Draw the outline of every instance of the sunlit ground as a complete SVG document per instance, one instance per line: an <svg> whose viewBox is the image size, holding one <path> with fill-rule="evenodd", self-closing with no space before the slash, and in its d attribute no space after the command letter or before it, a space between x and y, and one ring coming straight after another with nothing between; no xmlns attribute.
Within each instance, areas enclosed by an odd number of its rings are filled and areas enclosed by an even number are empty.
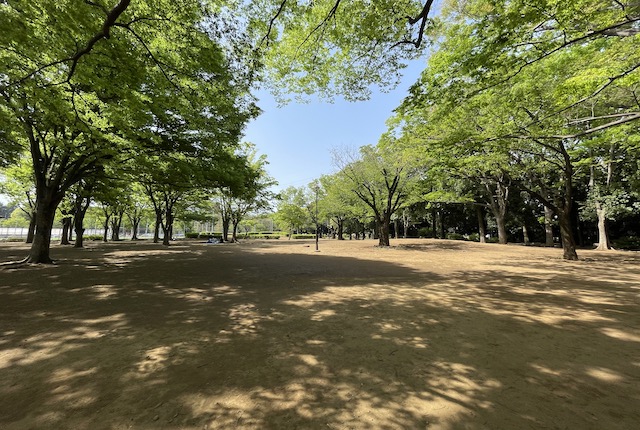
<svg viewBox="0 0 640 430"><path fill-rule="evenodd" d="M181 242L167 248L147 242L88 245L88 249L52 248L58 265L0 269L0 429L506 429L637 429L640 422L640 257L637 253L580 251L581 262L561 261L561 250L432 240L395 240L391 249L376 248L373 241L322 241L317 253L312 242L280 240L229 245ZM22 244L0 244L0 262L23 257L27 248Z"/></svg>

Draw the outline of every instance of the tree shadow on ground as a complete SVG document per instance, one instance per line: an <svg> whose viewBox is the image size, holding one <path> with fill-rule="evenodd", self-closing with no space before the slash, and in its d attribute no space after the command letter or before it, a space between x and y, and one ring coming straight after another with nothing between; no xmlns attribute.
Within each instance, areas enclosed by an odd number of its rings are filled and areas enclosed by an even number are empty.
<svg viewBox="0 0 640 430"><path fill-rule="evenodd" d="M639 275L628 261L613 271L610 263L558 267L542 261L513 273L510 266L481 271L462 271L443 276L388 262L308 253L269 253L268 246L231 246L183 245L165 248L148 244L118 244L84 250L62 249L58 266L0 271L0 428L147 429L257 428L290 429L350 428L360 429L440 428L444 429L535 428L626 429L640 421L640 331Z"/></svg>

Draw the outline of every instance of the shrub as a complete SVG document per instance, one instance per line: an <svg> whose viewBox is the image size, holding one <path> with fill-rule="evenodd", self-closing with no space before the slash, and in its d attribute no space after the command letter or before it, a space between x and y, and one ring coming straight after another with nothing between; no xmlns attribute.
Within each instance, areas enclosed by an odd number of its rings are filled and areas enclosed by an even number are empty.
<svg viewBox="0 0 640 430"><path fill-rule="evenodd" d="M423 227L418 230L418 237L423 238L432 238L433 236L431 229L426 227Z"/></svg>
<svg viewBox="0 0 640 430"><path fill-rule="evenodd" d="M269 234L255 234L251 235L252 240L253 239L279 239L280 237L279 235Z"/></svg>
<svg viewBox="0 0 640 430"><path fill-rule="evenodd" d="M480 237L479 233L473 233L467 236L469 241L479 242L480 238Z"/></svg>
<svg viewBox="0 0 640 430"><path fill-rule="evenodd" d="M199 233L197 232L186 232L185 235L186 238L191 239L197 239L199 237Z"/></svg>
<svg viewBox="0 0 640 430"><path fill-rule="evenodd" d="M630 236L626 236L628 237L623 237L612 241L612 246L617 249L632 250L640 250L640 237Z"/></svg>
<svg viewBox="0 0 640 430"><path fill-rule="evenodd" d="M99 241L103 240L103 236L98 234L90 234L92 235L87 235L83 236L84 241L85 240L94 241Z"/></svg>
<svg viewBox="0 0 640 430"><path fill-rule="evenodd" d="M291 236L293 240L294 239L313 239L316 237L315 234L295 234Z"/></svg>
<svg viewBox="0 0 640 430"><path fill-rule="evenodd" d="M9 237L1 239L1 241L6 242L25 242L25 238L13 237Z"/></svg>
<svg viewBox="0 0 640 430"><path fill-rule="evenodd" d="M466 240L466 239L462 234L456 233L448 233L446 236L447 239L452 240Z"/></svg>

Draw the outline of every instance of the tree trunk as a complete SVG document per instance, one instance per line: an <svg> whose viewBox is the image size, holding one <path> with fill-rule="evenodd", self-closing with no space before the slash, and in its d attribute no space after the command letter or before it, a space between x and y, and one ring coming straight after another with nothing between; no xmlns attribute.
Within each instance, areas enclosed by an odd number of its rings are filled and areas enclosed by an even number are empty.
<svg viewBox="0 0 640 430"><path fill-rule="evenodd" d="M29 244L33 243L35 233L36 223L36 213L37 212L33 211L31 213L29 225L26 239L25 243Z"/></svg>
<svg viewBox="0 0 640 430"><path fill-rule="evenodd" d="M166 217L165 215L166 222L162 224L163 230L163 239L162 244L166 246L170 245L171 236L171 232L173 225L173 216L170 209L166 211Z"/></svg>
<svg viewBox="0 0 640 430"><path fill-rule="evenodd" d="M232 224L232 237L231 241L234 243L238 242L237 241L237 231L240 220L237 221L233 221Z"/></svg>
<svg viewBox="0 0 640 430"><path fill-rule="evenodd" d="M153 243L159 243L159 235L160 229L162 225L162 211L156 210L155 209L156 217L154 229L154 234Z"/></svg>
<svg viewBox="0 0 640 430"><path fill-rule="evenodd" d="M393 234L394 239L398 239L399 237L399 222L398 218L396 218L393 220L394 230L394 236Z"/></svg>
<svg viewBox="0 0 640 430"><path fill-rule="evenodd" d="M84 216L86 212L79 217L77 212L76 215L74 224L75 234L76 232L74 247L77 248L83 248L83 237L85 229L84 230L83 224Z"/></svg>
<svg viewBox="0 0 640 430"><path fill-rule="evenodd" d="M103 242L108 242L108 234L110 217L106 217L104 222L103 229L104 229L103 234Z"/></svg>
<svg viewBox="0 0 640 430"><path fill-rule="evenodd" d="M124 214L124 212L122 211L118 211L112 218L111 226L112 228L112 241L119 241L120 239L120 231Z"/></svg>
<svg viewBox="0 0 640 430"><path fill-rule="evenodd" d="M596 211L598 222L598 244L595 250L603 251L612 249L609 239L607 226L606 221L606 210L600 202L596 202Z"/></svg>
<svg viewBox="0 0 640 430"><path fill-rule="evenodd" d="M554 242L552 222L554 213L552 209L546 206L544 208L544 213L545 235L545 246L550 247L554 247Z"/></svg>
<svg viewBox="0 0 640 430"><path fill-rule="evenodd" d="M563 258L567 260L578 260L578 256L576 250L576 246L572 228L569 214L559 215L559 220L562 243L563 253Z"/></svg>
<svg viewBox="0 0 640 430"><path fill-rule="evenodd" d="M62 230L60 244L63 245L70 245L69 236L69 232L71 228L71 223L72 217L67 216L62 219Z"/></svg>
<svg viewBox="0 0 640 430"><path fill-rule="evenodd" d="M378 230L378 234L379 246L384 247L390 247L390 228L391 220L389 215L383 215L382 219L378 219L376 223L378 227L376 230Z"/></svg>
<svg viewBox="0 0 640 430"><path fill-rule="evenodd" d="M26 261L32 263L50 264L53 262L50 257L50 247L51 233L57 207L63 197L55 198L53 190L43 190L39 196L36 204L35 231L33 240L29 254Z"/></svg>
<svg viewBox="0 0 640 430"><path fill-rule="evenodd" d="M344 220L342 219L338 219L337 222L337 239L340 240L344 240L343 233L344 235Z"/></svg>
<svg viewBox="0 0 640 430"><path fill-rule="evenodd" d="M132 233L131 240L133 241L138 240L138 231L140 220L140 218L134 217L132 220Z"/></svg>
<svg viewBox="0 0 640 430"><path fill-rule="evenodd" d="M485 217L484 212L482 207L478 205L476 205L476 212L478 221L479 237L479 242L482 243L486 243L486 234Z"/></svg>
<svg viewBox="0 0 640 430"><path fill-rule="evenodd" d="M408 216L404 215L403 216L403 238L407 240L408 234L410 219Z"/></svg>
<svg viewBox="0 0 640 430"><path fill-rule="evenodd" d="M525 226L527 225L523 225L522 227L524 244L526 245L530 245L530 240L527 227Z"/></svg>
<svg viewBox="0 0 640 430"><path fill-rule="evenodd" d="M439 234L441 239L445 239L446 237L445 230L445 219L444 212L441 210L438 211L439 227Z"/></svg>
<svg viewBox="0 0 640 430"><path fill-rule="evenodd" d="M222 236L222 242L227 242L228 240L228 236L230 224L230 219L224 219L223 217L222 224L223 229Z"/></svg>
<svg viewBox="0 0 640 430"><path fill-rule="evenodd" d="M432 211L432 230L433 238L437 238L438 236L438 232L437 228L438 214L437 210L434 208Z"/></svg>
<svg viewBox="0 0 640 430"><path fill-rule="evenodd" d="M496 222L498 230L498 239L500 244L507 244L507 235L505 218L503 215L497 214L499 215L495 215Z"/></svg>

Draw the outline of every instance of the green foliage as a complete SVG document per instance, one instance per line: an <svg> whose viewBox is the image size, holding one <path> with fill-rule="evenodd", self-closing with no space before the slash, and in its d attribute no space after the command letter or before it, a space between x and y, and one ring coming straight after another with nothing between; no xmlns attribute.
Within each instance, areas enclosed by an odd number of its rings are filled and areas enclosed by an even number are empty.
<svg viewBox="0 0 640 430"><path fill-rule="evenodd" d="M457 233L447 233L446 235L446 239L453 240L467 240L467 239L464 235Z"/></svg>
<svg viewBox="0 0 640 430"><path fill-rule="evenodd" d="M433 238L433 232L430 228L424 227L423 227L418 230L418 236L421 238Z"/></svg>
<svg viewBox="0 0 640 430"><path fill-rule="evenodd" d="M250 31L264 57L266 79L276 89L280 99L284 100L288 94L315 94L330 98L339 94L350 100L367 99L371 92L370 85L376 85L385 89L392 88L398 83L401 71L406 65L406 61L418 57L424 50L424 45L416 42L423 37L419 26L427 23L426 16L416 19L416 23L410 24L409 17L418 17L423 9L422 2L415 0L379 0L375 2L322 0L312 1L294 1L269 0L258 2L249 2L247 16L251 17ZM410 41L414 41L421 46L417 49Z"/></svg>
<svg viewBox="0 0 640 430"><path fill-rule="evenodd" d="M315 239L315 234L294 234L290 237L293 239Z"/></svg>

